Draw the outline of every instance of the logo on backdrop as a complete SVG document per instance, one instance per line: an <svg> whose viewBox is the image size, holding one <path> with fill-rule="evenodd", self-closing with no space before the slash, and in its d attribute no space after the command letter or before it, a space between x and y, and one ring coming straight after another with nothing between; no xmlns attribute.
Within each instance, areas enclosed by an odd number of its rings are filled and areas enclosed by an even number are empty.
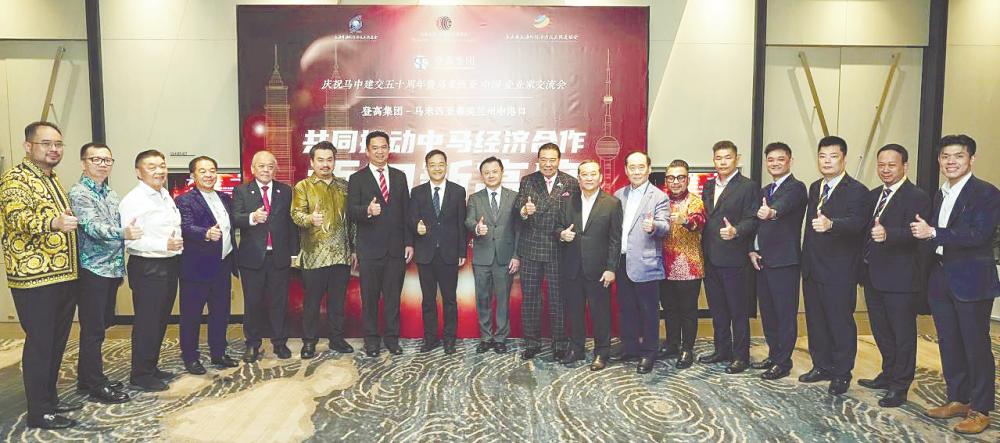
<svg viewBox="0 0 1000 443"><path fill-rule="evenodd" d="M350 19L348 24L350 33L354 34L356 33L360 33L363 27L362 15L359 14L354 16Z"/></svg>
<svg viewBox="0 0 1000 443"><path fill-rule="evenodd" d="M447 16L442 16L437 19L436 24L438 29L442 31L447 31L451 29L453 25L453 22L451 18Z"/></svg>
<svg viewBox="0 0 1000 443"><path fill-rule="evenodd" d="M542 29L550 25L551 21L548 16L544 14L539 14L541 15L536 16L534 20L533 25L536 29Z"/></svg>

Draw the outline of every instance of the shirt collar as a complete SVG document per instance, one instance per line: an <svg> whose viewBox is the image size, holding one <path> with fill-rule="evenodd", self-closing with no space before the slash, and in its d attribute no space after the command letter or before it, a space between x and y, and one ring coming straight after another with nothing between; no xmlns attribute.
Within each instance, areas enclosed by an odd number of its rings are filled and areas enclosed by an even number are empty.
<svg viewBox="0 0 1000 443"><path fill-rule="evenodd" d="M645 194L646 191L649 185L649 181L648 180L638 187L633 187L631 183L628 184L629 195L632 195L632 192L637 192L641 195Z"/></svg>
<svg viewBox="0 0 1000 443"><path fill-rule="evenodd" d="M30 170L34 173L39 176L47 176L38 166L33 163L27 155L24 158L22 163ZM49 177L57 177L54 168L50 173Z"/></svg>
<svg viewBox="0 0 1000 443"><path fill-rule="evenodd" d="M255 179L255 181L259 188L260 189L263 191L263 187L266 186L270 187L267 189L273 189L273 180L270 182L269 182L266 184L261 183L260 181Z"/></svg>
<svg viewBox="0 0 1000 443"><path fill-rule="evenodd" d="M953 191L956 195L960 193L966 184L972 176L972 170L963 177L953 186L946 180L942 183L941 188L942 193L949 197Z"/></svg>
<svg viewBox="0 0 1000 443"><path fill-rule="evenodd" d="M588 198L581 190L580 194L582 201L585 201L589 203L596 201L596 200L601 192L599 188L592 196Z"/></svg>
<svg viewBox="0 0 1000 443"><path fill-rule="evenodd" d="M896 183L891 186L887 187L891 190L890 194L895 194L907 179L906 175L903 178ZM883 193L885 188L883 184Z"/></svg>
<svg viewBox="0 0 1000 443"><path fill-rule="evenodd" d="M846 174L846 170L839 175L828 181L824 178L824 184L828 185L832 190L835 186L836 187Z"/></svg>
<svg viewBox="0 0 1000 443"><path fill-rule="evenodd" d="M139 186L143 191L146 195L153 195L163 198L165 193L169 196L167 192L165 187L161 187L159 191L154 190L151 186L140 180L139 181Z"/></svg>
<svg viewBox="0 0 1000 443"><path fill-rule="evenodd" d="M370 163L369 162L368 166L371 171L376 178L378 177L378 170L379 168ZM388 178L388 174L389 164L387 163L386 165L382 167L383 171L383 174L387 176Z"/></svg>
<svg viewBox="0 0 1000 443"><path fill-rule="evenodd" d="M774 180L773 181L774 187L776 188L780 186L791 174L791 172L789 172Z"/></svg>
<svg viewBox="0 0 1000 443"><path fill-rule="evenodd" d="M101 196L106 196L109 189L108 182L107 178L103 183L98 183L91 178L81 173L80 183L93 192Z"/></svg>
<svg viewBox="0 0 1000 443"><path fill-rule="evenodd" d="M307 179L310 183L314 184L319 183L326 183L321 179L317 175L314 171ZM332 174L331 178L331 182L332 184L332 180L336 178L336 176Z"/></svg>
<svg viewBox="0 0 1000 443"><path fill-rule="evenodd" d="M495 190L488 188L490 187L485 187L486 190L488 195L492 194L494 192L496 193L498 198L502 195L502 191L503 187L502 186L498 186Z"/></svg>
<svg viewBox="0 0 1000 443"><path fill-rule="evenodd" d="M720 175L716 174L716 179L715 177L716 185L720 187L724 187L730 183L739 173L738 171L734 171L725 181L722 180Z"/></svg>

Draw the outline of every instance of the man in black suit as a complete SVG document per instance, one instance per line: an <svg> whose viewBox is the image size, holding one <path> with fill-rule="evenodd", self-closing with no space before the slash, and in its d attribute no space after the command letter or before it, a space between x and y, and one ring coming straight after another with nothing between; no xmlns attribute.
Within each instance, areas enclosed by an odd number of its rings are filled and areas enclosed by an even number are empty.
<svg viewBox="0 0 1000 443"><path fill-rule="evenodd" d="M389 135L381 131L372 131L366 137L368 165L350 176L348 187L348 215L357 225L357 255L359 266L365 353L370 357L378 357L382 341L392 355L400 355L403 351L399 344L399 311L401 291L406 266L413 257L413 241L406 224L409 201L409 187L406 175L398 169L388 166L389 150ZM381 338L378 329L378 300L383 297L384 332Z"/></svg>
<svg viewBox="0 0 1000 443"><path fill-rule="evenodd" d="M757 213L759 221L757 236L753 244L754 250L750 254L751 263L757 272L756 284L760 308L761 321L768 348L768 357L760 362L754 362L751 366L756 369L767 369L760 376L766 380L775 380L788 376L792 367L792 352L796 343L800 289L800 235L808 198L805 185L791 174L792 158L791 148L783 142L774 142L765 147L766 167L773 181L761 189L762 197Z"/></svg>
<svg viewBox="0 0 1000 443"><path fill-rule="evenodd" d="M233 195L234 224L241 230L238 259L244 296L244 332L246 347L242 360L251 364L259 359L262 337L270 331L270 339L275 355L281 359L288 359L292 354L286 345L287 335L285 320L291 259L298 251L298 234L290 215L292 192L291 186L272 180L278 166L275 157L268 151L259 151L252 157L251 168L254 179L235 188Z"/></svg>
<svg viewBox="0 0 1000 443"><path fill-rule="evenodd" d="M857 350L857 332L854 317L858 276L866 225L872 209L868 201L868 189L845 172L847 149L846 141L836 136L828 136L821 139L818 145L818 167L823 178L811 183L802 252L802 271L808 335L808 346L813 365L812 369L799 377L799 382L810 383L827 380L831 381L828 391L831 395L840 395L848 390Z"/></svg>
<svg viewBox="0 0 1000 443"><path fill-rule="evenodd" d="M521 259L522 318L525 347L521 357L531 359L541 352L541 325L542 303L541 284L544 279L548 284L549 317L552 336L553 361L560 361L564 356L568 345L564 327L563 306L560 289L558 237L553 234L561 217L562 206L573 199L579 192L579 185L576 179L558 169L561 153L559 147L553 143L546 143L538 148L538 171L523 177L520 182L515 208L519 211L522 229L518 239L517 254Z"/></svg>
<svg viewBox="0 0 1000 443"><path fill-rule="evenodd" d="M729 374L741 373L749 367L750 332L749 327L749 296L747 292L747 260L750 244L757 226L756 216L759 199L757 184L739 173L737 166L740 157L736 146L730 141L723 140L713 146L713 162L717 172L716 178L705 183L702 194L707 216L706 224L702 237L702 245L705 256L705 288L713 323L715 352L697 359L702 363L732 362L725 370Z"/></svg>
<svg viewBox="0 0 1000 443"><path fill-rule="evenodd" d="M430 180L414 188L411 195L408 226L414 239L414 259L417 263L422 295L422 316L424 327L424 337L420 352L430 352L440 343L438 336L437 295L440 287L444 316L443 339L445 353L454 355L458 315L456 294L458 271L465 263L467 251L467 240L465 223L466 211L466 192L463 187L446 179L448 168L447 156L442 150L434 149L425 154L425 165Z"/></svg>
<svg viewBox="0 0 1000 443"><path fill-rule="evenodd" d="M882 357L882 372L873 379L859 379L858 384L866 388L888 390L878 403L883 407L897 407L905 403L908 390L914 378L916 359L916 332L917 298L923 289L919 242L912 234L908 225L918 216L929 217L931 202L928 194L907 180L908 151L898 144L887 144L877 152L877 173L883 184L869 191L869 202L875 209L870 215L863 248L862 280L872 333Z"/></svg>
<svg viewBox="0 0 1000 443"><path fill-rule="evenodd" d="M586 306L589 302L594 338L594 357L590 369L596 371L606 368L610 344L611 322L610 286L614 279L620 256L622 234L623 212L621 201L599 188L602 181L599 162L585 159L577 168L581 194L563 206L561 221L556 231L562 243L560 255L560 276L566 296L564 301L567 319L569 323L571 347L560 363L568 365L583 358L586 333Z"/></svg>
<svg viewBox="0 0 1000 443"><path fill-rule="evenodd" d="M927 416L942 419L965 416L953 429L959 433L978 434L990 425L989 412L994 409L996 398L995 365L990 336L990 316L994 299L1000 295L1000 284L992 249L1000 216L1000 191L993 185L975 177L972 170L976 151L976 142L968 135L950 135L942 138L938 145L938 160L941 174L947 179L934 197L932 217L926 220L918 215L910 225L911 233L923 242L933 259L928 284L928 299L937 332L943 373L946 382L948 404L927 410Z"/></svg>

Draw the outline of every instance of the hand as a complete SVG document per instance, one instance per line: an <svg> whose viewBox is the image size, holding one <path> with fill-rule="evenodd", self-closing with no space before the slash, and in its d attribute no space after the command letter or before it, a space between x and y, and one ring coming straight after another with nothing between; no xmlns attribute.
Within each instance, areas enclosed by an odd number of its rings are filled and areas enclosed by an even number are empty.
<svg viewBox="0 0 1000 443"><path fill-rule="evenodd" d="M62 214L52 220L51 224L52 230L63 232L70 232L75 230L78 225L78 218L74 216L72 211L70 208L66 208Z"/></svg>
<svg viewBox="0 0 1000 443"><path fill-rule="evenodd" d="M643 221L642 225L642 229L648 233L653 233L655 227L654 224L653 213L648 213Z"/></svg>
<svg viewBox="0 0 1000 443"><path fill-rule="evenodd" d="M405 264L409 264L413 258L414 254L414 248L411 246L407 246L404 248L404 252Z"/></svg>
<svg viewBox="0 0 1000 443"><path fill-rule="evenodd" d="M325 219L324 215L319 211L318 204L314 209L314 210L310 216L310 220L314 227L320 227L324 225Z"/></svg>
<svg viewBox="0 0 1000 443"><path fill-rule="evenodd" d="M526 217L535 214L537 209L535 205L532 201L531 196L527 196L527 201L520 210L522 217Z"/></svg>
<svg viewBox="0 0 1000 443"><path fill-rule="evenodd" d="M417 224L416 231L419 235L423 236L427 233L427 229L422 219L420 220L419 220Z"/></svg>
<svg viewBox="0 0 1000 443"><path fill-rule="evenodd" d="M380 203L378 203L377 197L373 197L367 208L367 213L368 217L375 217L380 215L382 209Z"/></svg>
<svg viewBox="0 0 1000 443"><path fill-rule="evenodd" d="M823 214L821 210L817 210L817 217L812 220L812 226L815 232L821 233L829 231L832 227L832 221Z"/></svg>
<svg viewBox="0 0 1000 443"><path fill-rule="evenodd" d="M679 211L677 212L672 212L669 217L670 222L671 224L684 225L688 223L687 214L683 212Z"/></svg>
<svg viewBox="0 0 1000 443"><path fill-rule="evenodd" d="M487 235L489 230L488 226L484 222L484 218L485 217L481 216L475 227L475 234L478 236L482 236Z"/></svg>
<svg viewBox="0 0 1000 443"><path fill-rule="evenodd" d="M268 213L263 206L254 211L253 214L254 222L257 224L261 224L267 222Z"/></svg>
<svg viewBox="0 0 1000 443"><path fill-rule="evenodd" d="M759 271L762 269L761 260L762 257L756 252L750 252L749 255L750 261L755 270Z"/></svg>
<svg viewBox="0 0 1000 443"><path fill-rule="evenodd" d="M761 220L769 220L773 219L776 215L776 211L768 205L766 196L762 200L762 204L757 213L757 217Z"/></svg>
<svg viewBox="0 0 1000 443"><path fill-rule="evenodd" d="M576 234L573 230L575 225L571 224L567 228L560 232L560 240L567 242L572 242L575 238Z"/></svg>
<svg viewBox="0 0 1000 443"><path fill-rule="evenodd" d="M133 217L127 226L123 230L123 236L125 240L135 240L141 238L143 234L142 228L136 225L137 217Z"/></svg>
<svg viewBox="0 0 1000 443"><path fill-rule="evenodd" d="M911 232L914 237L922 240L931 238L935 236L935 228L931 227L926 221L922 219L920 215L916 213L915 218L916 222L911 222L910 225Z"/></svg>
<svg viewBox="0 0 1000 443"><path fill-rule="evenodd" d="M886 241L886 231L884 227L880 223L879 217L875 217L874 221L874 225L871 231L871 237L874 242L878 242L880 243Z"/></svg>
<svg viewBox="0 0 1000 443"><path fill-rule="evenodd" d="M218 224L216 224L210 228L206 232L206 241L217 241L221 240L222 236L222 232Z"/></svg>
<svg viewBox="0 0 1000 443"><path fill-rule="evenodd" d="M460 257L458 260L458 266L459 268L463 267L466 261L466 258L464 257Z"/></svg>
<svg viewBox="0 0 1000 443"><path fill-rule="evenodd" d="M512 258L509 265L508 271L511 276L516 273L518 272L520 263L518 258Z"/></svg>
<svg viewBox="0 0 1000 443"><path fill-rule="evenodd" d="M737 229L727 220L729 218L723 217L724 225L720 230L720 236L722 239L727 241L735 238L737 234Z"/></svg>
<svg viewBox="0 0 1000 443"><path fill-rule="evenodd" d="M615 273L611 271L604 271L599 281L602 283L605 288L609 287L613 283L615 279Z"/></svg>
<svg viewBox="0 0 1000 443"><path fill-rule="evenodd" d="M177 235L177 231L175 228L168 239L167 246L168 251L172 251L175 252L183 250L183 239Z"/></svg>

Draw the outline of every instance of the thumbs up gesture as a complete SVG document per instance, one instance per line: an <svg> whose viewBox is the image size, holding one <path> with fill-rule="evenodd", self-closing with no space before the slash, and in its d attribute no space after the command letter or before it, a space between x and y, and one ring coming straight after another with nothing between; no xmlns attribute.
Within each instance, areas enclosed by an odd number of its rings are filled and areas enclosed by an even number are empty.
<svg viewBox="0 0 1000 443"><path fill-rule="evenodd" d="M253 214L254 222L258 224L265 223L267 221L268 213L262 205L261 207L254 211Z"/></svg>
<svg viewBox="0 0 1000 443"><path fill-rule="evenodd" d="M422 219L418 221L416 228L417 233L422 236L426 234L427 232L427 228Z"/></svg>
<svg viewBox="0 0 1000 443"><path fill-rule="evenodd" d="M167 247L168 251L183 251L183 239L177 234L177 230L175 228L168 239L167 243Z"/></svg>
<svg viewBox="0 0 1000 443"><path fill-rule="evenodd" d="M76 229L78 225L78 219L74 216L72 211L70 208L66 208L62 214L51 221L51 226L54 230L62 232L70 232Z"/></svg>
<svg viewBox="0 0 1000 443"><path fill-rule="evenodd" d="M567 227L567 228L560 232L560 239L565 242L572 242L575 238L576 234L573 230L576 225L572 224Z"/></svg>
<svg viewBox="0 0 1000 443"><path fill-rule="evenodd" d="M875 217L874 221L874 225L870 233L872 240L880 243L886 241L886 231L884 227L880 223L879 217Z"/></svg>
<svg viewBox="0 0 1000 443"><path fill-rule="evenodd" d="M206 231L206 241L217 241L221 240L222 236L222 232L220 227L217 223Z"/></svg>
<svg viewBox="0 0 1000 443"><path fill-rule="evenodd" d="M123 236L125 240L135 240L141 238L143 234L142 228L136 225L137 217L133 217L130 221L128 225L123 229Z"/></svg>
<svg viewBox="0 0 1000 443"><path fill-rule="evenodd" d="M475 227L475 234L478 236L485 236L488 232L488 226L484 222L484 218L485 217L481 216Z"/></svg>
<svg viewBox="0 0 1000 443"><path fill-rule="evenodd" d="M724 217L723 219L724 225L720 230L720 237L724 240L731 240L735 238L737 234L736 228L729 222L728 218Z"/></svg>
<svg viewBox="0 0 1000 443"><path fill-rule="evenodd" d="M817 216L811 222L813 228L815 232L821 233L829 231L832 227L832 221L823 214L821 210L817 210Z"/></svg>
<svg viewBox="0 0 1000 443"><path fill-rule="evenodd" d="M757 217L761 220L769 220L774 218L776 214L776 211L768 205L766 197L762 197L762 204L757 213Z"/></svg>
<svg viewBox="0 0 1000 443"><path fill-rule="evenodd" d="M936 232L935 228L930 226L919 214L915 214L915 221L910 223L911 232L914 237L921 240L936 237Z"/></svg>
<svg viewBox="0 0 1000 443"><path fill-rule="evenodd" d="M645 232L649 233L653 232L655 228L653 215L651 212L647 214L642 223L642 228Z"/></svg>
<svg viewBox="0 0 1000 443"><path fill-rule="evenodd" d="M325 218L323 214L319 211L318 204L314 209L310 216L310 220L314 227L320 227L324 224Z"/></svg>
<svg viewBox="0 0 1000 443"><path fill-rule="evenodd" d="M381 215L381 206L377 199L377 197L373 197L371 201L368 206L367 211L368 217L375 217Z"/></svg>
<svg viewBox="0 0 1000 443"><path fill-rule="evenodd" d="M532 201L530 194L527 198L527 202L523 205L520 212L521 212L522 217L526 217L535 214L537 209L535 205Z"/></svg>

